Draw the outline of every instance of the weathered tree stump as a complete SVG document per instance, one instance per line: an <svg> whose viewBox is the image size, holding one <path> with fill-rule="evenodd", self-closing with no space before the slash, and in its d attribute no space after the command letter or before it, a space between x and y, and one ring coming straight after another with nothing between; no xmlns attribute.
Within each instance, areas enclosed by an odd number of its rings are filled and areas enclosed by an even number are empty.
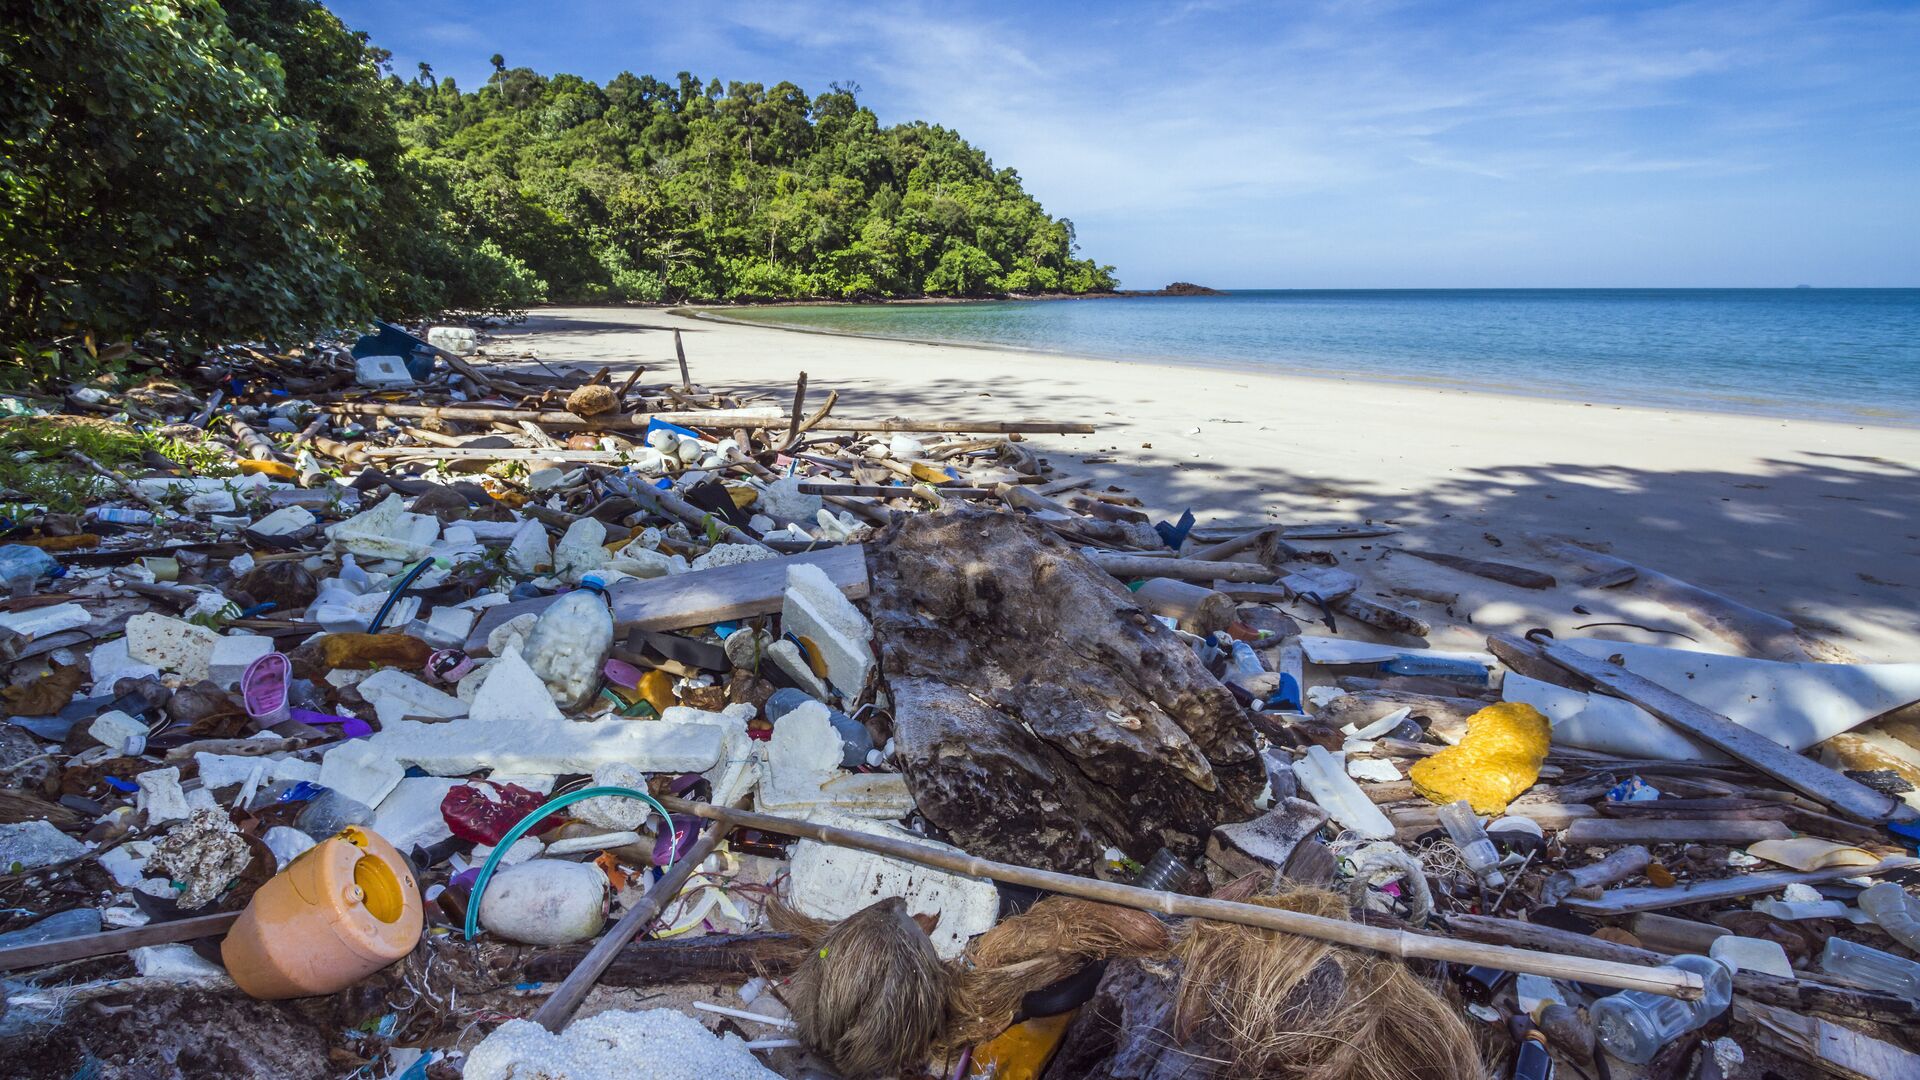
<svg viewBox="0 0 1920 1080"><path fill-rule="evenodd" d="M962 848L987 857L1066 872L1087 873L1110 844L1144 862L1162 845L1195 863L1213 826L1249 818L1264 778L1246 713L1173 632L1142 610L1118 582L1047 531L1013 514L959 508L901 518L869 544L870 603L884 686L893 704L898 754L920 811Z"/></svg>

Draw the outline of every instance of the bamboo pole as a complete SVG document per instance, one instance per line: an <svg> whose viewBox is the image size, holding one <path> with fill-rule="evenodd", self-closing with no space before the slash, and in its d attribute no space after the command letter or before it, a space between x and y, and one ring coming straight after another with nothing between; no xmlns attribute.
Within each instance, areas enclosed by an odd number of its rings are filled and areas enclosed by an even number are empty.
<svg viewBox="0 0 1920 1080"><path fill-rule="evenodd" d="M667 903L677 896L695 870L707 859L732 830L732 823L717 820L707 828L691 850L675 862L654 886L597 943L532 1016L532 1020L553 1033L564 1029L588 993L626 945L655 920Z"/></svg>
<svg viewBox="0 0 1920 1080"><path fill-rule="evenodd" d="M1088 553L1089 559L1103 570L1117 577L1130 578L1162 577L1193 581L1270 582L1277 576L1274 570L1252 563L1216 562L1183 558L1095 551Z"/></svg>
<svg viewBox="0 0 1920 1080"><path fill-rule="evenodd" d="M905 840L836 828L772 815L718 807L669 797L660 801L671 811L727 823L736 828L758 829L863 851L963 875L981 877L1168 915L1204 918L1269 929L1400 957L1463 963L1625 989L1638 989L1692 1001L1703 995L1703 981L1694 973L1439 938L1258 905L1189 896L997 862Z"/></svg>
<svg viewBox="0 0 1920 1080"><path fill-rule="evenodd" d="M546 426L595 428L604 430L644 428L653 419L689 427L761 427L773 429L789 426L791 419L785 412L762 409L711 409L649 412L584 418L562 410L532 410L495 406L428 406L367 402L332 402L322 408L336 414L396 417L435 417L448 420L518 422L529 421ZM803 423L800 430L885 433L889 432L1087 434L1095 432L1094 425L1039 419L1002 421L941 420L892 417L888 418L825 419Z"/></svg>

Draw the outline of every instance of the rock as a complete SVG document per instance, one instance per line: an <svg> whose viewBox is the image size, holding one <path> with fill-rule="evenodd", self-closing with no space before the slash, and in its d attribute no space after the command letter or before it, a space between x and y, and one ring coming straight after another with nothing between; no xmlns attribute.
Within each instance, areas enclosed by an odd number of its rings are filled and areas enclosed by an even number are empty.
<svg viewBox="0 0 1920 1080"><path fill-rule="evenodd" d="M582 418L599 416L618 409L619 400L612 388L602 384L580 386L569 394L565 402L566 410Z"/></svg>
<svg viewBox="0 0 1920 1080"><path fill-rule="evenodd" d="M1145 863L1163 843L1188 862L1196 862L1214 825L1251 818L1266 778L1245 713L1174 632L1136 606L1124 588L1042 527L1008 514L957 508L899 518L868 545L872 619L887 693L894 705L896 751L920 812L971 854L1064 872L1087 873L1110 845Z"/></svg>
<svg viewBox="0 0 1920 1080"><path fill-rule="evenodd" d="M64 862L86 854L87 847L44 820L0 825L0 873L11 872L10 868L17 866L23 870Z"/></svg>

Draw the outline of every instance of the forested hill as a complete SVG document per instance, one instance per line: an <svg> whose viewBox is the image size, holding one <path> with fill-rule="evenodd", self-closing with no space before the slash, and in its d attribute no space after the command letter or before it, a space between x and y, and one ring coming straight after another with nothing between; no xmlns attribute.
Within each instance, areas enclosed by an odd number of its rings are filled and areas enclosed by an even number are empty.
<svg viewBox="0 0 1920 1080"><path fill-rule="evenodd" d="M1076 256L1071 223L1048 215L1019 182L951 131L919 122L886 127L844 87L811 97L798 86L618 76L603 85L496 63L487 84L467 91L429 72L391 73L387 54L314 0L22 0L0 22L0 357L28 374L51 358L149 334L192 346L257 337L289 338L374 317L510 310L541 302L958 296L1111 289L1112 270Z"/></svg>
<svg viewBox="0 0 1920 1080"><path fill-rule="evenodd" d="M843 86L812 97L793 83L703 82L684 71L671 81L623 73L602 86L580 78L506 67L498 55L488 84L468 93L424 68L413 81L393 80L402 137L411 152L453 181L454 204L464 227L522 260L554 298L653 300L665 298L976 296L995 293L1084 292L1113 288L1112 270L1076 256L1072 224L1048 215L1010 168L999 168L952 130L922 122L885 126Z"/></svg>

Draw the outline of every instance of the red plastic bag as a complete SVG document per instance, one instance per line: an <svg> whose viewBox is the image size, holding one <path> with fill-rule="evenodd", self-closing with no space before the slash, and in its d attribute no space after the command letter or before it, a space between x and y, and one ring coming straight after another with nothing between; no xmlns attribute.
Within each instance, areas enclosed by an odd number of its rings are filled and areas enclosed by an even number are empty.
<svg viewBox="0 0 1920 1080"><path fill-rule="evenodd" d="M473 842L494 845L513 827L542 804L546 799L537 793L512 784L501 784L490 781L472 781L448 790L440 806L443 819L456 837ZM528 831L536 835L556 828L565 821L561 814L550 814ZM479 785L485 785L495 790L487 791Z"/></svg>

